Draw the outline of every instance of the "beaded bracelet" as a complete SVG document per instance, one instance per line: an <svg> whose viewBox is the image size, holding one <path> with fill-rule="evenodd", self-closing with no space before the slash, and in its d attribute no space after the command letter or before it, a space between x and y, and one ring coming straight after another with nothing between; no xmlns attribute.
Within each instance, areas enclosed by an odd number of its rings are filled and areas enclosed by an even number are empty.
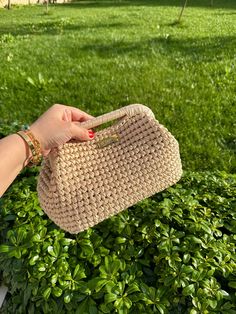
<svg viewBox="0 0 236 314"><path fill-rule="evenodd" d="M32 153L32 156L27 166L30 167L40 164L42 157L41 149L39 141L36 139L32 132L28 129L26 130L22 130L17 132L16 134L17 134L25 140L29 147Z"/></svg>

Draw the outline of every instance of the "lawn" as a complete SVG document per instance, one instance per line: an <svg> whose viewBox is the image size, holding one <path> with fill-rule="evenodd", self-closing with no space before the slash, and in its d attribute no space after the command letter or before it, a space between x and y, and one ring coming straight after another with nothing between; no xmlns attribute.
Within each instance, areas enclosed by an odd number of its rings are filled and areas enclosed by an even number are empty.
<svg viewBox="0 0 236 314"><path fill-rule="evenodd" d="M214 7L210 6L210 0L190 0L180 24L176 23L180 9L180 0L118 1L81 1L77 3L50 6L48 15L42 5L22 6L13 6L12 10L0 9L0 137L15 131L23 124L29 124L54 103L62 103L75 106L96 116L132 103L143 103L151 108L160 122L166 126L179 141L184 173L180 181L170 188L142 201L126 210L77 235L70 235L55 225L43 212L40 206L36 189L39 167L25 168L0 200L0 278L9 288L1 313L57 314L108 313L131 314L141 313L182 314L236 314L236 262L235 258L236 236L235 190L236 178L236 2L232 0L214 0Z"/></svg>
<svg viewBox="0 0 236 314"><path fill-rule="evenodd" d="M153 110L157 119L173 133L179 141L184 168L191 170L223 170L234 173L236 169L236 136L235 131L236 99L236 4L233 0L215 1L214 7L210 7L210 1L191 1L184 14L181 25L174 24L180 11L179 1L142 1L88 2L82 1L78 3L51 6L48 15L42 6L13 7L11 12L0 8L0 118L10 124L16 120L22 123L30 123L54 103L62 103L76 106L94 115L98 115L132 103L143 103Z"/></svg>

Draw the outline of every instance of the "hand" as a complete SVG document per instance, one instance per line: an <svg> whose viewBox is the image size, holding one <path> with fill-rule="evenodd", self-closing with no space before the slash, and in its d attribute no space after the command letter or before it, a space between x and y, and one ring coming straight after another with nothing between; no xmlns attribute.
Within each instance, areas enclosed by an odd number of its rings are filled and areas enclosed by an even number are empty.
<svg viewBox="0 0 236 314"><path fill-rule="evenodd" d="M78 122L83 122L94 117L76 108L59 104L55 104L50 108L31 125L30 129L35 136L39 141L41 145L41 149L43 156L47 156L50 152L52 148L56 147L65 143L72 139L76 139L82 141L91 140L94 136L94 132L90 130L80 127Z"/></svg>

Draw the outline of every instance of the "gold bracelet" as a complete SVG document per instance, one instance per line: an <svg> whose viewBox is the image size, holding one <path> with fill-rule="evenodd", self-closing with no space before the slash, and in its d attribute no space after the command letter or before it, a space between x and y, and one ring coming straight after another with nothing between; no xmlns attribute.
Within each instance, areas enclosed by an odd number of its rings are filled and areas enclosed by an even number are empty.
<svg viewBox="0 0 236 314"><path fill-rule="evenodd" d="M28 129L29 130L22 130L17 132L16 134L17 134L25 140L29 147L32 153L32 156L27 166L31 167L40 164L42 158L41 147L39 142L35 137L32 132Z"/></svg>

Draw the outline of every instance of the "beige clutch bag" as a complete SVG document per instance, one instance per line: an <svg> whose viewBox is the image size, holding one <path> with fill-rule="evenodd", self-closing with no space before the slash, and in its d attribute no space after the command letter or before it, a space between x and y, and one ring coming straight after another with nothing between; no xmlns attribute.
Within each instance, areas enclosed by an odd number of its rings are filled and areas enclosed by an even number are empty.
<svg viewBox="0 0 236 314"><path fill-rule="evenodd" d="M63 229L73 234L78 233L89 228L146 198L174 184L180 179L182 172L181 162L178 143L168 130L157 121L151 109L143 105L136 104L126 106L114 111L81 123L83 127L96 130L94 140L83 142L72 140L56 148L43 160L37 184L37 190L41 206L50 219ZM110 121L116 122L98 131L94 128Z"/></svg>

